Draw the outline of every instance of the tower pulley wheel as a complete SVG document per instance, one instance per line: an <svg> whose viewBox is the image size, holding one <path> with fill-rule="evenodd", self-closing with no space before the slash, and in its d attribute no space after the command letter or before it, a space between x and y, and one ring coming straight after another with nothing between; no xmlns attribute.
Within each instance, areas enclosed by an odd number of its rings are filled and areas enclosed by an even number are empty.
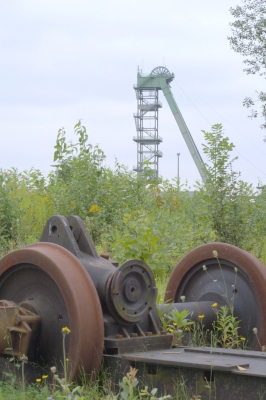
<svg viewBox="0 0 266 400"><path fill-rule="evenodd" d="M157 67L152 70L150 75L153 76L163 75L167 75L172 76L172 75L168 69L166 67L162 66L159 66Z"/></svg>

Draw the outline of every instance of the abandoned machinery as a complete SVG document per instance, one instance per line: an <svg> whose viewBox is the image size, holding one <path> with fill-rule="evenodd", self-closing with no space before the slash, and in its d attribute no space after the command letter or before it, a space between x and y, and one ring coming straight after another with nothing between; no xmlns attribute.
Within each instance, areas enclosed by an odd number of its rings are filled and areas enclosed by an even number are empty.
<svg viewBox="0 0 266 400"><path fill-rule="evenodd" d="M144 383L158 387L161 394L174 394L175 386L181 378L192 393L198 392L202 399L209 398L210 385L205 382L215 382L216 398L245 399L254 398L254 393L266 393L265 364L266 353L262 352L260 346L266 344L266 273L265 266L251 254L225 243L210 243L194 249L181 260L171 274L165 294L165 304L156 305L157 291L153 273L143 261L129 260L119 266L106 255L99 256L81 219L76 216L53 216L47 221L40 242L9 253L0 260L0 357L2 371L7 366L9 357L26 355L29 361L27 365L27 379L32 381L39 372L38 368L45 370L55 364L62 374L62 327L68 327L72 333L66 336L66 347L72 380L79 380L81 368L86 374L96 376L101 364L108 368L113 382L118 384L131 365L136 367ZM172 348L173 335L163 331L160 322L158 306L164 314L174 309L191 311L189 318L196 321L199 315L204 315L204 328L211 330L217 314L211 304L227 305L234 299L234 314L241 322L239 334L246 338L250 344L251 351L206 348L182 347ZM253 327L257 327L258 334L254 336ZM218 253L218 262L214 252Z"/></svg>

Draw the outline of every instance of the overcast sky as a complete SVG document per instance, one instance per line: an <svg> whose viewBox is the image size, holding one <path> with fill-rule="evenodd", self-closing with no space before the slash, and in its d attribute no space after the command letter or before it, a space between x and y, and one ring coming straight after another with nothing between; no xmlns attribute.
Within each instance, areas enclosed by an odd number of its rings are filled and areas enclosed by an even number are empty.
<svg viewBox="0 0 266 400"><path fill-rule="evenodd" d="M262 78L246 75L243 71L242 56L231 51L227 37L230 33L229 23L232 19L228 8L241 4L241 0L189 0L185 2L180 0L83 0L52 0L0 0L1 23L0 28L0 125L1 145L0 168L8 169L16 166L20 171L34 167L47 174L51 169L55 142L58 129L64 125L69 140L74 138L73 127L80 117L88 130L90 142L99 145L106 154L106 164L113 167L115 158L132 169L137 160L137 148L132 139L136 134L133 116L137 106L133 84L137 84L137 71L138 65L146 73L163 64L176 75L171 85L173 94L202 157L203 130L209 131L214 123L223 123L226 134L236 146L234 155L239 157L234 169L241 171L243 180L257 185L258 181L266 184L266 144L262 141L265 134L259 127L260 121L247 119L248 111L241 105L245 96L253 96L256 90L264 90L265 82ZM163 107L159 112L159 135L163 137L163 143L158 147L163 153L159 166L160 175L171 180L177 173L177 152L180 153L180 170L181 182L188 180L191 187L200 177L162 92L159 92Z"/></svg>

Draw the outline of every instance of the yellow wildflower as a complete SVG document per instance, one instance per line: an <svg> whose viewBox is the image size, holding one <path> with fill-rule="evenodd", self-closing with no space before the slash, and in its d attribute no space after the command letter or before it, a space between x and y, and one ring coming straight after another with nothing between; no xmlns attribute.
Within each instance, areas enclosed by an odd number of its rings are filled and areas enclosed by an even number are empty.
<svg viewBox="0 0 266 400"><path fill-rule="evenodd" d="M42 379L47 379L48 377L48 375L42 375Z"/></svg>
<svg viewBox="0 0 266 400"><path fill-rule="evenodd" d="M174 329L170 328L167 330L171 333L174 331L172 330Z"/></svg>
<svg viewBox="0 0 266 400"><path fill-rule="evenodd" d="M177 323L175 322L172 323L174 324L172 325L177 326Z"/></svg>
<svg viewBox="0 0 266 400"><path fill-rule="evenodd" d="M217 307L218 304L217 303L213 303L212 306L213 307Z"/></svg>
<svg viewBox="0 0 266 400"><path fill-rule="evenodd" d="M64 334L68 334L72 331L67 327L63 327L62 329L62 333Z"/></svg>
<svg viewBox="0 0 266 400"><path fill-rule="evenodd" d="M101 212L101 209L98 205L94 204L89 208L89 212L95 213L100 212Z"/></svg>
<svg viewBox="0 0 266 400"><path fill-rule="evenodd" d="M39 383L40 381L41 383L41 379L39 378L37 378L36 381L37 382Z"/></svg>
<svg viewBox="0 0 266 400"><path fill-rule="evenodd" d="M245 341L246 340L245 337L241 337L240 339L241 341Z"/></svg>
<svg viewBox="0 0 266 400"><path fill-rule="evenodd" d="M74 201L71 201L70 204L73 208L76 204Z"/></svg>
<svg viewBox="0 0 266 400"><path fill-rule="evenodd" d="M204 315L198 315L199 320L200 319L203 319L204 317Z"/></svg>

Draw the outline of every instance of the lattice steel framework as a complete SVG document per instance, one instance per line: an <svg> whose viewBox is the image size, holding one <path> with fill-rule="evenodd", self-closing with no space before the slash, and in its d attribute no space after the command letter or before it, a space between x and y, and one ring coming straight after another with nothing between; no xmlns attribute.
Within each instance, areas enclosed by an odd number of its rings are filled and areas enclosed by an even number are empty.
<svg viewBox="0 0 266 400"><path fill-rule="evenodd" d="M143 172L145 160L149 161L149 167L152 167L156 176L158 176L158 160L163 154L158 149L158 145L162 142L162 138L158 134L158 110L162 105L158 99L158 91L162 90L188 148L203 181L206 182L206 176L204 163L190 132L179 109L171 91L170 83L174 78L174 74L169 71L166 67L162 66L153 69L150 74L144 74L138 70L137 79L137 85L134 85L138 104L138 111L134 116L136 124L137 134L133 139L137 144L137 166L132 169L138 172Z"/></svg>
<svg viewBox="0 0 266 400"><path fill-rule="evenodd" d="M147 162L147 168L154 170L154 175L158 176L159 168L159 157L162 157L162 152L157 148L162 141L162 139L158 134L158 111L162 106L158 99L158 89L154 88L151 89L141 88L134 86L136 92L137 104L137 112L134 116L137 134L133 139L137 144L137 165L132 169L137 172L143 172L144 168L144 163Z"/></svg>

